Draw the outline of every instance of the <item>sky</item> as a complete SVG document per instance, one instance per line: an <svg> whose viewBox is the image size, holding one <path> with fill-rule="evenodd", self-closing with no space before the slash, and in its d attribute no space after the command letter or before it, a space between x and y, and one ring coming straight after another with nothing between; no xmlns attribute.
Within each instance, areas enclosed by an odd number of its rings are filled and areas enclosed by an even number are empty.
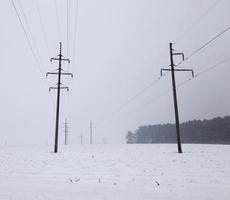
<svg viewBox="0 0 230 200"><path fill-rule="evenodd" d="M169 73L156 82L160 76L160 69L168 67L170 63L169 50L169 43L172 42L175 51L182 52L187 56L224 30L229 26L230 15L229 10L230 4L228 0L121 0L30 0L1 0L0 5L0 56L1 60L0 75L0 89L1 93L0 114L0 145L53 145L54 141L56 102L56 91L49 92L49 87L57 84L57 77L53 76L46 77L46 71L54 72L58 66L57 62L50 62L50 58L59 55L59 41L63 46L63 56L70 59L71 64L63 63L63 70L74 73L74 78L63 77L62 84L70 88L69 92L62 90L59 137L59 143L63 145L64 139L63 124L66 118L69 124L69 144L80 145L80 135L83 135L83 144L89 144L89 129L90 119L93 123L93 143L124 143L127 130L134 131L142 125L165 123L174 123L174 111L172 94L171 77ZM177 67L193 69L198 76L190 81L191 73L177 72L176 77L180 122L197 119L208 119L216 117L229 115L230 94L228 88L230 81L228 76L230 72L229 60L213 68L218 63L229 58L230 47L230 31L228 31ZM13 1L32 46L32 51L14 8ZM181 57L175 57L175 63L180 63Z"/></svg>

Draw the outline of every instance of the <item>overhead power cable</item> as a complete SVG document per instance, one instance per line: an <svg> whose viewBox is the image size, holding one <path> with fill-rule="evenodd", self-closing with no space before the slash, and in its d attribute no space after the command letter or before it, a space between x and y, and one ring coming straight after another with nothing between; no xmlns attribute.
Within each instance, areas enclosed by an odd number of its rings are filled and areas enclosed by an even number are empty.
<svg viewBox="0 0 230 200"><path fill-rule="evenodd" d="M43 74L40 64L40 63L34 51L33 47L31 43L28 35L25 28L20 16L15 4L14 0L11 0L13 6L16 13L18 19L25 35L26 37L27 42L29 46L33 56L37 64L38 68L41 73L42 74Z"/></svg>
<svg viewBox="0 0 230 200"><path fill-rule="evenodd" d="M230 30L230 26L228 26L228 27L214 37L200 47L194 51L188 56L184 59L186 60L190 58L199 52L207 46L217 39L225 33Z"/></svg>
<svg viewBox="0 0 230 200"><path fill-rule="evenodd" d="M204 74L205 74L219 66L220 66L230 61L230 57L228 57L215 64L206 68L198 73L196 73L195 78L197 78ZM147 102L144 104L143 104L135 109L135 110L138 109L138 110L141 109L146 106L155 102L159 100L163 97L167 95L171 90L169 89L165 91L157 96L156 96L152 98ZM188 79L184 81L183 81L176 86L179 88L187 84L188 82L196 80L197 79L191 78Z"/></svg>
<svg viewBox="0 0 230 200"><path fill-rule="evenodd" d="M224 59L213 65L208 67L201 71L195 74L196 75L192 78L190 78L184 81L179 84L178 83L178 87L180 87L184 85L190 81L194 80L196 79L193 78L195 78L197 78L204 74L205 74L219 66L224 64L225 63L229 62L230 61L230 57L228 57Z"/></svg>
<svg viewBox="0 0 230 200"><path fill-rule="evenodd" d="M187 60L196 54L207 46L221 36L225 33L230 30L230 26L229 26L220 33L207 42L203 45L191 53L189 56L185 57L184 61L183 61L176 65L177 66L178 66L184 62L186 60ZM135 99L143 93L153 85L155 84L152 84L159 80L161 79L159 78L153 82L149 85L147 86L130 99L115 110L107 117L109 117L113 116L113 115L123 109L124 107ZM186 82L190 81L190 79L186 81ZM168 73L163 74L165 75ZM195 75L198 76L198 74Z"/></svg>
<svg viewBox="0 0 230 200"><path fill-rule="evenodd" d="M23 7L20 0L18 0L19 5L21 9L23 15L27 28L28 32L29 30L30 37L31 37L35 52L36 52L39 62L41 59L37 46L32 32L30 26L29 22L26 15Z"/></svg>
<svg viewBox="0 0 230 200"><path fill-rule="evenodd" d="M217 67L224 64L225 63L229 62L230 61L230 57L228 57L224 59L214 65L211 66L206 68L198 73L195 74L195 78L197 78L206 73L207 73ZM146 103L142 105L135 109L140 109L152 103L157 101L161 98L168 94L172 90L170 89L167 90L156 96L152 98ZM178 87L179 88L183 86L189 82L195 80L194 78L190 78L182 82L177 85ZM115 114L121 111L123 109L121 108L120 110L118 109L112 113L112 114L107 117L105 121L104 120L102 124L101 122L101 126L104 122L110 120L113 116Z"/></svg>
<svg viewBox="0 0 230 200"><path fill-rule="evenodd" d="M48 45L47 33L45 29L41 14L40 7L38 3L38 0L35 0L35 3L39 18L41 29L42 27L43 36L45 44L47 49L47 54L48 52L49 57L51 57L49 43Z"/></svg>
<svg viewBox="0 0 230 200"><path fill-rule="evenodd" d="M71 20L70 15L71 17L70 13L71 3L70 5L71 1L70 0L66 0L66 41L67 57L70 58L71 56L70 40L71 38L71 23L70 18ZM69 118L70 108L70 93L68 92L66 96L66 107L65 112L66 118L70 119ZM67 64L68 66L68 70L70 70L71 65L72 67L72 62ZM70 81L68 78L68 85L72 86Z"/></svg>
<svg viewBox="0 0 230 200"><path fill-rule="evenodd" d="M67 40L67 57L71 56L70 55L70 1L68 0L66 0L66 15L67 13L66 17L67 21L66 24L67 22L67 28L66 26L67 32L66 30L67 34L66 32Z"/></svg>
<svg viewBox="0 0 230 200"><path fill-rule="evenodd" d="M200 75L205 74L210 71L221 65L224 65L222 64L226 63L230 61L230 57L228 57L215 64L209 67L208 67L196 74L195 73L195 78L199 77Z"/></svg>
<svg viewBox="0 0 230 200"><path fill-rule="evenodd" d="M195 50L190 54L184 58L184 60L175 65L177 66L177 67L192 57L198 53L213 42L224 34L230 30L230 26L228 26L228 27L215 36L211 39Z"/></svg>
<svg viewBox="0 0 230 200"><path fill-rule="evenodd" d="M75 3L75 14L74 19L73 36L73 46L70 45L70 37L66 40L69 40L69 48L68 46L69 52L69 57L72 57L72 61L69 65L73 74L75 74L74 71L76 63L76 56L77 58L76 51L77 36L78 20L78 0L76 0ZM66 115L69 116L70 110L70 101L72 93L68 92L67 94L66 105L67 108ZM70 12L68 8L69 7L70 9L70 4L67 2L69 5L67 7L67 16L70 16ZM71 31L68 29L71 29L67 27L68 32L67 35L71 36ZM69 80L68 79L70 87L72 86L73 82ZM67 22L70 26L70 18L68 22ZM68 44L68 41L67 42Z"/></svg>
<svg viewBox="0 0 230 200"><path fill-rule="evenodd" d="M159 100L166 95L169 94L170 90L171 92L171 89L167 89L169 90L166 90L158 95L154 97L149 99L149 101L148 101L144 104L141 105L134 109L137 110L142 109L144 107L155 102Z"/></svg>
<svg viewBox="0 0 230 200"><path fill-rule="evenodd" d="M177 43L179 39L183 38L188 32L192 30L192 28L198 24L206 15L207 17L207 15L216 5L217 7L217 3L218 4L223 0L216 0L213 4L206 9L196 20L195 18L195 21L190 25L188 27L185 31L180 37L178 36L175 43ZM182 64L185 61L182 61L175 66L176 67ZM167 72L164 74L166 75L169 73ZM187 59L188 59L188 57L184 58Z"/></svg>
<svg viewBox="0 0 230 200"><path fill-rule="evenodd" d="M76 56L77 58L76 51L77 39L78 23L79 7L78 0L76 0L75 15L74 31L73 40L73 65L72 65L74 69L76 62Z"/></svg>
<svg viewBox="0 0 230 200"><path fill-rule="evenodd" d="M181 36L176 39L176 44L177 42L177 40L181 39L195 27L202 19L206 17L209 12L218 4L223 0L216 0L213 4L206 9L198 18L196 18L194 22L188 26L186 30L185 30Z"/></svg>
<svg viewBox="0 0 230 200"><path fill-rule="evenodd" d="M142 90L135 95L119 107L110 114L109 117L113 116L113 115L121 110L127 105L135 99L142 94L148 89L151 87L152 87L152 82L151 84L142 89ZM208 14L208 12L220 2L220 0L216 0L202 15L198 18L197 19L192 25L187 28L187 29L181 37L183 36L193 28L193 26L194 26L204 17ZM203 45L202 47L197 50L196 50L197 52L194 51L192 54L185 58L186 60L188 59L206 46ZM168 74L170 72L166 72L164 75L164 76ZM209 41L211 42L207 42L209 43L205 45L207 45L213 41ZM181 64L182 64L182 62L177 65L177 66ZM155 83L154 81L153 83ZM75 45L75 42L74 43Z"/></svg>
<svg viewBox="0 0 230 200"><path fill-rule="evenodd" d="M103 122L109 120L112 116L121 111L121 110L135 99L145 92L145 91L151 87L151 83L150 85L146 87L119 107L110 114ZM207 42L203 45L191 53L189 56L185 57L185 61L187 60L199 52L214 41L225 33L230 30L230 26L229 26L220 33ZM221 0L216 0L205 12L205 13L200 16L187 30L188 31L190 31L193 26L197 23L204 17L207 15L210 10L218 4ZM179 87L194 79L189 79L183 82L178 85ZM224 62L226 62L227 61L222 61L222 62L215 65L215 67L218 66ZM167 92L160 94L160 97L164 96L166 93ZM204 73L203 71L202 73L196 74L196 77L201 74ZM181 63L177 64L177 66L183 63L182 61ZM153 98L156 100L159 98L157 97ZM166 72L164 75L165 75L168 73ZM214 66L211 67L214 68ZM153 102L153 100L150 101ZM210 68L209 70L211 70Z"/></svg>
<svg viewBox="0 0 230 200"><path fill-rule="evenodd" d="M53 0L54 2L55 9L56 19L57 28L58 36L57 34L58 38L57 37L59 43L60 41L61 43L61 37L60 24L60 20L58 12L58 1L57 0Z"/></svg>
<svg viewBox="0 0 230 200"><path fill-rule="evenodd" d="M122 110L129 104L144 93L149 89L155 85L161 80L164 75L161 77L159 77L153 81L145 87L142 89L140 91L130 98L125 102L122 104L116 109L112 112L105 118L102 120L100 124L102 124L114 115Z"/></svg>
<svg viewBox="0 0 230 200"><path fill-rule="evenodd" d="M11 2L12 4L18 19L22 28L23 32L25 36L31 52L35 60L36 64L37 67L41 75L41 77L43 77L44 82L45 80L46 85L43 85L47 88L48 83L47 82L44 78L43 74L44 74L39 61L38 57L37 57L32 45L29 37L26 30L21 18L18 11L16 6L14 0L11 0ZM51 99L52 104L54 101L55 100L51 97L53 96L48 95L52 98ZM49 94L48 90L47 91Z"/></svg>

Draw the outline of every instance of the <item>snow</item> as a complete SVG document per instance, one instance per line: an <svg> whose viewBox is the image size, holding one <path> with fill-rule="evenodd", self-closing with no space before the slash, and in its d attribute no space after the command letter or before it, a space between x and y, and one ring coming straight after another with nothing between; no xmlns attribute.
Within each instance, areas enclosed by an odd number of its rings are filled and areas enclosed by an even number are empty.
<svg viewBox="0 0 230 200"><path fill-rule="evenodd" d="M217 199L226 200L230 199L230 146L226 145L183 145L184 154L179 154L176 152L177 148L175 144L152 144L140 145L134 144L132 145L92 145L70 146L60 147L61 151L57 154L51 153L50 149L46 148L26 147L10 147L4 146L0 147L0 200L86 200L90 199L99 200L148 200L152 199L163 200L192 200L196 199L207 200L213 200Z"/></svg>

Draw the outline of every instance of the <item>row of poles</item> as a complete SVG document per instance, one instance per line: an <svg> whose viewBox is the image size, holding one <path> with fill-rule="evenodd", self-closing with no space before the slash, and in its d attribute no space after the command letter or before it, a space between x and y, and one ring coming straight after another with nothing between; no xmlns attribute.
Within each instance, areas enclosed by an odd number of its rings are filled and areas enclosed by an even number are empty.
<svg viewBox="0 0 230 200"><path fill-rule="evenodd" d="M175 76L175 72L192 72L192 76L194 77L194 73L192 69L189 69L175 68L174 60L174 56L182 56L182 60L184 61L184 53L176 52L173 48L173 44L171 43L169 44L170 56L170 68L162 68L161 71L161 76L163 76L163 71L169 71L171 72L172 82L173 95L174 107L175 115L176 133L178 152L178 153L182 153L182 149L180 131L179 115L177 99L176 83ZM62 89L67 89L65 90L69 91L69 87L62 86L61 79L62 76L64 75L73 77L73 74L68 72L63 72L62 65L62 61L67 61L69 64L71 60L63 58L62 51L62 44L60 41L60 47L59 54L57 58L51 58L50 62L54 61L58 61L58 71L56 72L48 72L47 71L46 76L51 75L57 75L58 77L58 81L57 86L53 87L49 87L49 91L53 90L57 90L57 98L56 111L55 136L54 149L54 153L58 153L58 144L59 124L59 120L60 100L60 93ZM92 121L90 121L90 144L94 143L93 142L93 137L92 133L93 129ZM67 135L65 135L65 144L67 144ZM65 122L65 130L67 127L67 122ZM81 142L82 140L82 135L81 137Z"/></svg>
<svg viewBox="0 0 230 200"><path fill-rule="evenodd" d="M68 145L70 140L69 138L70 134L69 135L70 129L70 128L68 124L70 124L67 121L67 119L65 119L64 126L62 127L64 130L64 144L67 145ZM89 134L90 132L89 143L92 144L93 144L93 128L94 128L92 124L92 122L90 119ZM81 144L83 144L83 134L81 134L79 135L80 143Z"/></svg>

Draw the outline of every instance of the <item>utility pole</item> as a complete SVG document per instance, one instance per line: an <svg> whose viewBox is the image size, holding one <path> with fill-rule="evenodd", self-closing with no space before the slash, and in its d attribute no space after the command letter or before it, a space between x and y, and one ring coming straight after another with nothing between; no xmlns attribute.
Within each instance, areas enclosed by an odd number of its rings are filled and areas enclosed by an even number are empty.
<svg viewBox="0 0 230 200"><path fill-rule="evenodd" d="M82 146L83 143L83 135L81 133L80 136L79 135L80 138L80 142Z"/></svg>
<svg viewBox="0 0 230 200"><path fill-rule="evenodd" d="M69 141L69 134L70 126L69 128L67 120L66 118L64 124L63 122L64 126L62 128L64 131L64 144L67 145L68 145Z"/></svg>
<svg viewBox="0 0 230 200"><path fill-rule="evenodd" d="M102 140L103 144L107 144L107 141L105 137L104 136Z"/></svg>
<svg viewBox="0 0 230 200"><path fill-rule="evenodd" d="M93 128L94 128L92 124L92 120L90 120L90 144L93 144Z"/></svg>
<svg viewBox="0 0 230 200"><path fill-rule="evenodd" d="M69 127L68 126L67 119L65 119L64 127L65 137L65 145L69 144L68 143Z"/></svg>
<svg viewBox="0 0 230 200"><path fill-rule="evenodd" d="M56 114L56 118L55 135L55 140L54 149L54 153L57 153L58 151L58 138L59 122L59 118L60 100L60 90L63 89L67 89L68 92L70 88L61 86L62 85L61 80L61 76L64 75L71 75L69 76L73 77L73 74L71 73L66 73L62 72L63 69L61 67L62 61L68 61L69 64L71 60L62 58L63 57L62 52L62 44L60 41L60 49L59 54L57 58L51 58L51 63L54 59L55 60L59 61L58 72L48 72L47 71L46 76L51 75L58 75L58 80L57 87L49 87L49 91L53 90L51 89L56 89L57 91L57 99Z"/></svg>
<svg viewBox="0 0 230 200"><path fill-rule="evenodd" d="M161 69L161 76L163 75L162 72L163 71L171 71L172 81L173 96L174 104L175 117L176 127L177 143L178 149L178 153L182 153L182 148L181 144L180 131L179 116L177 100L176 82L175 79L175 71L181 71L183 72L188 71L192 72L192 76L194 77L194 73L192 69L175 69L174 66L175 68L173 57L178 55L182 56L182 60L184 61L184 54L182 53L177 53L173 51L175 51L172 47L172 43L169 44L170 52L170 59L171 65L170 63L171 69Z"/></svg>

